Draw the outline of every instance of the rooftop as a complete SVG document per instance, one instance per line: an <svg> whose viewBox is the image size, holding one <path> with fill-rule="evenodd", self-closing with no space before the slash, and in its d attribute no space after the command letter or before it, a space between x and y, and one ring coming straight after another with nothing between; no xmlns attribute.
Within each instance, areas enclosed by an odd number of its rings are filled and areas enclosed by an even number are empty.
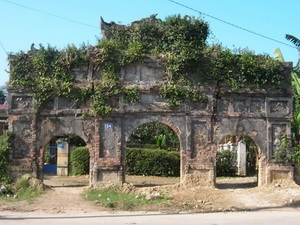
<svg viewBox="0 0 300 225"><path fill-rule="evenodd" d="M0 104L0 111L6 111L8 109L8 105L6 104Z"/></svg>

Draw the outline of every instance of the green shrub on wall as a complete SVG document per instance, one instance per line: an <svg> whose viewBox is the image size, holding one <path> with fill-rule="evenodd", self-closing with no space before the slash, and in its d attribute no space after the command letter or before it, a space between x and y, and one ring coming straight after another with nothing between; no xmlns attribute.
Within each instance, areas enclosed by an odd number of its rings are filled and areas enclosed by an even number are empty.
<svg viewBox="0 0 300 225"><path fill-rule="evenodd" d="M268 88L275 89L283 87L281 82L287 79L283 72L286 68L283 64L267 55L256 55L247 49L237 49L233 51L218 45L209 46L207 39L210 33L209 24L203 20L188 16L173 15L168 17L164 20L158 19L145 19L128 26L112 26L111 29L105 31L105 36L109 39L100 39L97 45L88 47L84 45L78 48L72 45L60 51L50 46L45 47L41 45L36 49L9 55L10 73L10 84L25 88L31 92L36 101L36 107L40 108L45 103L57 96L75 100L79 103L91 100L90 108L95 115L101 116L113 112L112 99L117 98L129 103L138 102L140 90L122 88L123 84L120 74L120 69L132 63L141 62L147 57L156 58L164 68L164 81L157 84L160 96L168 101L170 107L178 106L184 103L207 103L208 99L206 95L200 91L199 87L211 82L224 82L233 90L244 88L261 88L268 83ZM93 70L101 73L101 83L96 78L89 83L89 87L76 81L73 68L86 67L93 64Z"/></svg>
<svg viewBox="0 0 300 225"><path fill-rule="evenodd" d="M87 147L76 147L71 153L71 173L74 175L80 175L89 174L89 161L90 157L89 150Z"/></svg>
<svg viewBox="0 0 300 225"><path fill-rule="evenodd" d="M131 148L126 148L126 173L130 175L135 175L158 176L180 176L180 152L176 151L169 151L157 149L132 148Z"/></svg>

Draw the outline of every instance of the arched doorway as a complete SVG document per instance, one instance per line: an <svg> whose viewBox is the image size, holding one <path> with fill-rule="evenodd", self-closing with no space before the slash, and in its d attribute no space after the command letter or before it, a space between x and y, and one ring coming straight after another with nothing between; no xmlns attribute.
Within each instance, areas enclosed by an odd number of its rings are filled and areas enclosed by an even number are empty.
<svg viewBox="0 0 300 225"><path fill-rule="evenodd" d="M180 142L175 132L168 126L162 123L156 122L149 122L141 125L134 130L129 137L126 143L125 158L125 182L133 184L137 186L151 186L164 185L178 183L180 179Z"/></svg>
<svg viewBox="0 0 300 225"><path fill-rule="evenodd" d="M84 140L78 136L74 134L68 134L66 135L56 136L51 138L44 149L43 156L43 173L52 175L67 176L72 174L71 159L72 152L75 148L80 147L87 146Z"/></svg>
<svg viewBox="0 0 300 225"><path fill-rule="evenodd" d="M246 188L253 187L257 186L258 178L258 156L259 150L257 146L253 140L249 137L245 136L235 136L227 135L221 142L218 147L216 158L216 186L219 188Z"/></svg>

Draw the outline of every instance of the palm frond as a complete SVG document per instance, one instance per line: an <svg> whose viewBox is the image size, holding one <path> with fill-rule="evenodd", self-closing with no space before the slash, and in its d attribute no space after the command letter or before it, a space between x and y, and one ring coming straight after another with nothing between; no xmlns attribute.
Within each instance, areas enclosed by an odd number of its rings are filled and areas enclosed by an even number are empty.
<svg viewBox="0 0 300 225"><path fill-rule="evenodd" d="M299 39L292 35L288 34L286 34L285 38L290 41L297 47L299 48L300 46L300 39Z"/></svg>

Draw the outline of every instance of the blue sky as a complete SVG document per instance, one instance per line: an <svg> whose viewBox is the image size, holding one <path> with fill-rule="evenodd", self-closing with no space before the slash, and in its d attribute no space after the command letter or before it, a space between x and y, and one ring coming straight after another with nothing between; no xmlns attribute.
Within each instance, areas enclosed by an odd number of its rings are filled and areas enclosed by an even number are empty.
<svg viewBox="0 0 300 225"><path fill-rule="evenodd" d="M7 53L29 50L32 43L37 47L41 44L45 46L49 45L54 46L58 49L64 49L69 43L79 46L83 43L94 45L100 37L100 15L108 22L113 21L125 25L129 24L133 21L147 17L152 14L158 13L157 17L162 19L175 14L195 16L208 22L212 33L208 42L220 43L225 47L232 48L247 48L258 54L268 54L273 57L275 48L280 48L286 61L297 62L299 56L297 50L290 42L285 39L285 34L291 34L300 38L299 16L300 0L181 0L66 0L0 0L0 25L1 29L0 42L0 87L4 85L9 79L7 60Z"/></svg>

